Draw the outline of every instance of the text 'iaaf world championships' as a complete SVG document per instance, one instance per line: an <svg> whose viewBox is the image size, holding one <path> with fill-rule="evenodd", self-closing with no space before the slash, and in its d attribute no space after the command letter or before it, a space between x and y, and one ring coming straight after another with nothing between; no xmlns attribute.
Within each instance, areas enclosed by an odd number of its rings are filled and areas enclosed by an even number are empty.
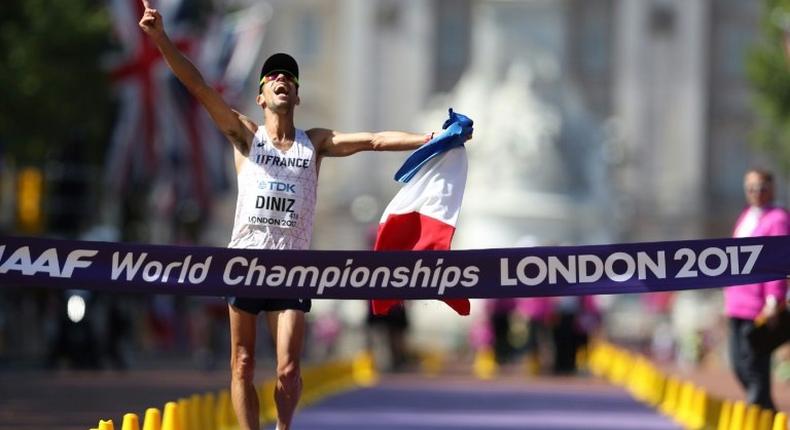
<svg viewBox="0 0 790 430"><path fill-rule="evenodd" d="M589 284L604 281L623 283L633 280L694 278L699 276L750 275L764 245L742 245L737 246L709 247L696 251L690 248L680 248L671 253L665 250L645 251L630 253L620 251L609 254L532 255L499 258L474 265L458 265L445 258L421 258L395 266L360 264L350 257L342 265L268 265L257 257L233 256L220 262L221 275L213 272L214 257L196 258L186 254L181 260L164 262L150 256L147 252L113 252L107 277L111 280L197 285L205 282L209 275L228 286L315 288L319 297L329 288L435 288L438 296L443 296L448 288L471 288L477 286L481 279L497 279L493 272L483 276L481 266L491 270L498 263L500 286L518 287ZM26 276L44 275L53 278L79 278L80 272L88 270L101 255L98 250L80 249L59 253L55 247L33 254L27 245L9 249L0 245L0 275L15 271Z"/></svg>

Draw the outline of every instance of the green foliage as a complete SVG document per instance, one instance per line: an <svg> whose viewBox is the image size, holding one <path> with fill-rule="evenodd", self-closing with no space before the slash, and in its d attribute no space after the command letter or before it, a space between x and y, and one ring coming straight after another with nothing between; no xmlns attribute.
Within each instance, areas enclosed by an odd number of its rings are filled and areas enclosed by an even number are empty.
<svg viewBox="0 0 790 430"><path fill-rule="evenodd" d="M773 157L785 172L790 171L790 60L784 52L782 27L786 26L790 31L790 0L764 0L763 5L763 13L761 21L761 37L757 46L753 49L747 62L747 75L751 82L755 97L754 100L758 115L757 128L754 133L755 143Z"/></svg>
<svg viewBox="0 0 790 430"><path fill-rule="evenodd" d="M23 162L35 162L41 160L47 151L65 145L66 141L78 135L90 147L86 149L93 161L98 161L103 151L112 114L106 74L99 64L101 55L108 50L110 38L110 22L108 12L101 0L1 0L0 5L0 114L0 138L8 146L13 157Z"/></svg>

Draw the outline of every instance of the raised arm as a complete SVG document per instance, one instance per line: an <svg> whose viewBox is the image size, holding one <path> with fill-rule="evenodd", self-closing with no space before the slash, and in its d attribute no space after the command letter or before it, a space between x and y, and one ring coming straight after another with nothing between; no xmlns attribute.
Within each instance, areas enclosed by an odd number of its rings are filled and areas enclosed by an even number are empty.
<svg viewBox="0 0 790 430"><path fill-rule="evenodd" d="M168 65L174 74L189 91L205 108L219 129L236 148L243 154L248 154L254 134L242 121L239 115L230 108L217 91L207 84L197 69L174 45L165 32L162 18L158 11L152 7L148 0L142 0L145 10L139 25L156 45Z"/></svg>
<svg viewBox="0 0 790 430"><path fill-rule="evenodd" d="M308 136L315 145L320 156L339 157L347 156L362 151L402 151L416 149L429 141L433 134L416 134L403 132L389 131L374 133L342 133L327 129L316 128L307 131Z"/></svg>

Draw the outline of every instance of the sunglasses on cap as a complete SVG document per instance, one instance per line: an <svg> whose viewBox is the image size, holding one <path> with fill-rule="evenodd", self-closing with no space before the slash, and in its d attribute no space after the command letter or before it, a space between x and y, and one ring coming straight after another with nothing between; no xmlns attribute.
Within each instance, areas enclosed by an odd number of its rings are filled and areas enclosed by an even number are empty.
<svg viewBox="0 0 790 430"><path fill-rule="evenodd" d="M293 82L295 86L299 87L299 82L297 78L287 71L272 71L262 77L259 83L259 91L262 91L263 86L267 83L276 80L278 76L283 75L288 81Z"/></svg>

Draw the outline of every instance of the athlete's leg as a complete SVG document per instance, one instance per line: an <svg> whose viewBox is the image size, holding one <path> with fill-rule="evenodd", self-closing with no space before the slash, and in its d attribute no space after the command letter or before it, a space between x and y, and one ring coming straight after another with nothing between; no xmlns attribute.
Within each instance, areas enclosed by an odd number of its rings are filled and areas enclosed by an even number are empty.
<svg viewBox="0 0 790 430"><path fill-rule="evenodd" d="M268 323L275 343L277 360L277 379L274 396L278 417L277 430L288 430L301 394L302 384L300 373L300 361L305 330L305 316L303 311L299 310L270 311L266 313Z"/></svg>
<svg viewBox="0 0 790 430"><path fill-rule="evenodd" d="M241 430L259 430L259 404L256 390L254 384L256 325L257 316L229 305L231 336L231 394L232 402Z"/></svg>

